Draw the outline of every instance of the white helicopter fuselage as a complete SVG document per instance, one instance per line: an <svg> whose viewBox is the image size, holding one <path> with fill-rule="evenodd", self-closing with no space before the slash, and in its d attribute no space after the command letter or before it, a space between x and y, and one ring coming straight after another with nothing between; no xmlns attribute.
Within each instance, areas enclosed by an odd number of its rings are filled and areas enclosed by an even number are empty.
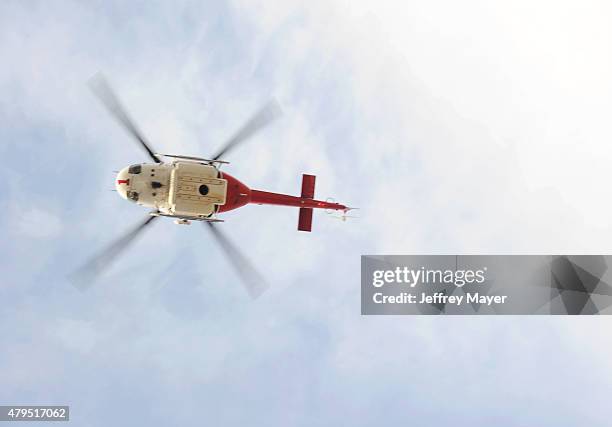
<svg viewBox="0 0 612 427"><path fill-rule="evenodd" d="M155 164L137 164L124 168L116 175L116 189L121 197L144 207L151 208L162 214L182 218L209 218L217 211L218 207L225 204L227 191L227 180L222 178L218 169L212 165L189 161L176 161L171 163Z"/></svg>

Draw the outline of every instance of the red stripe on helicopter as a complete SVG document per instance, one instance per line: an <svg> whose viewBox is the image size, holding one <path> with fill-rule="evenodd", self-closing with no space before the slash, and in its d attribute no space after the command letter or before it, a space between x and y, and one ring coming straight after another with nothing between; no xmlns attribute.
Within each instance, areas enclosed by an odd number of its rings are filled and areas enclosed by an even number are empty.
<svg viewBox="0 0 612 427"><path fill-rule="evenodd" d="M117 179L117 184L124 184L129 185L129 179L120 180L122 179L118 180Z"/></svg>

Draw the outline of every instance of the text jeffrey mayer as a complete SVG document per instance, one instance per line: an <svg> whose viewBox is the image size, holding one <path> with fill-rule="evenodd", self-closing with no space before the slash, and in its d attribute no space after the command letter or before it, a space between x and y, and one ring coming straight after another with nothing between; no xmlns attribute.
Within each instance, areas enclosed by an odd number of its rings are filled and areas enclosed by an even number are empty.
<svg viewBox="0 0 612 427"><path fill-rule="evenodd" d="M452 304L461 305L464 303L473 303L489 305L496 304L505 304L507 297L506 295L482 295L478 293L467 293L464 295L447 295L441 292L432 294L422 293L419 303L434 304Z"/></svg>

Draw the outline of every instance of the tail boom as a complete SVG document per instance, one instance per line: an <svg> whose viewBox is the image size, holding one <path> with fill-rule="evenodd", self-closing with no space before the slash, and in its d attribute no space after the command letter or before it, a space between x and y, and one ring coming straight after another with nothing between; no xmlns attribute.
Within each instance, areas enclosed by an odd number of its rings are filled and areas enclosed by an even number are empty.
<svg viewBox="0 0 612 427"><path fill-rule="evenodd" d="M347 206L341 204L330 202L281 194L257 190L251 190L251 196L250 203L257 204L261 204L287 206L303 208L338 210L348 210Z"/></svg>

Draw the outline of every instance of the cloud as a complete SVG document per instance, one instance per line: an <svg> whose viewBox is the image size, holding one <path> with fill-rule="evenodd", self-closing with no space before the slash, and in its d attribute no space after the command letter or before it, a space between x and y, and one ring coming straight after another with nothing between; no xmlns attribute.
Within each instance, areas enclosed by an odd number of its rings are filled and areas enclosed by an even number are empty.
<svg viewBox="0 0 612 427"><path fill-rule="evenodd" d="M57 238L62 231L61 221L57 216L43 210L34 208L30 210L23 210L19 213L19 217L17 227L17 233L24 236L36 238Z"/></svg>
<svg viewBox="0 0 612 427"><path fill-rule="evenodd" d="M359 315L359 255L365 253L508 253L607 252L609 200L605 197L609 132L604 122L610 107L608 6L591 2L519 3L443 2L399 5L395 2L311 2L304 4L235 1L228 4L198 2L51 6L43 2L27 8L17 3L0 5L0 53L12 66L0 69L0 116L1 154L13 160L0 173L10 190L0 193L0 205L10 216L0 221L0 237L11 237L11 247L3 247L1 300L12 302L0 309L0 330L10 351L0 355L0 376L5 379L0 401L71 402L78 425L108 425L111 406L130 423L195 425L201 414L208 423L231 425L257 423L270 425L399 422L515 425L527 422L519 414L528 413L541 425L606 424L602 408L610 379L609 340L603 338L606 319L429 318L363 317ZM301 172L317 173L317 192L362 208L360 220L344 223L315 214L313 234L297 233L295 211L253 205L227 215L225 228L273 282L272 290L252 304L219 252L198 226L178 227L160 220L89 293L77 293L65 280L66 273L145 214L110 193L112 170L145 159L85 89L86 80L100 69L108 75L157 151L209 154L270 96L278 96L286 115L233 156L226 170L255 188L298 193ZM484 405L475 415L475 401Z"/></svg>

